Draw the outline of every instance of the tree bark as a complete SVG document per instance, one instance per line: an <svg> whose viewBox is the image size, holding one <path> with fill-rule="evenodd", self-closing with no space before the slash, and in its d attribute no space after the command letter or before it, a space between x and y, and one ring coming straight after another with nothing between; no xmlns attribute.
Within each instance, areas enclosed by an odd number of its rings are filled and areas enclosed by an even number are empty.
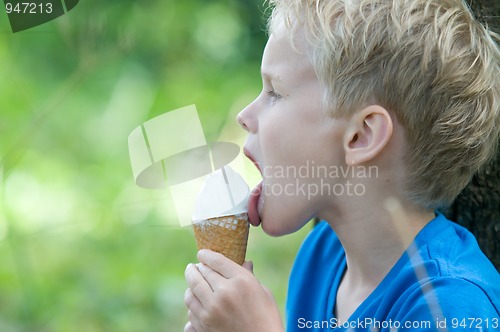
<svg viewBox="0 0 500 332"><path fill-rule="evenodd" d="M500 30L500 2L497 0L466 0L478 20L487 26L494 31L499 32Z"/></svg>
<svg viewBox="0 0 500 332"><path fill-rule="evenodd" d="M481 248L491 261L500 272L500 155L500 145L495 160L483 170L474 176L472 180L457 198L451 207L443 211L448 218L455 221L470 230L476 237ZM477 19L494 31L500 32L500 1L496 0L467 0Z"/></svg>

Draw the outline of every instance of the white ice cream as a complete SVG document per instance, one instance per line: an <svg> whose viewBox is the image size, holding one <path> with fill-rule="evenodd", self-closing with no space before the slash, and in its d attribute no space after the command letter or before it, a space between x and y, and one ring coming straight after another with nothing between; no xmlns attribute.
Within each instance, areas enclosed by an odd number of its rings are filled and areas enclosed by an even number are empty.
<svg viewBox="0 0 500 332"><path fill-rule="evenodd" d="M248 186L242 177L228 166L224 166L224 172L220 169L208 175L200 191L196 201L192 217L193 222L216 217L238 214L247 212L247 207L250 190Z"/></svg>

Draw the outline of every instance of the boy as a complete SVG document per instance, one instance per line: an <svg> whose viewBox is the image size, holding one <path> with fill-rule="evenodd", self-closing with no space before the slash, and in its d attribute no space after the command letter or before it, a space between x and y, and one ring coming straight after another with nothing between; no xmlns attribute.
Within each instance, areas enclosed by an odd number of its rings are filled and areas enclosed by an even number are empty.
<svg viewBox="0 0 500 332"><path fill-rule="evenodd" d="M498 331L500 327L500 275L479 249L470 232L449 221L435 210L452 202L477 170L493 156L500 135L500 50L494 39L498 37L476 22L462 0L276 0L269 25L270 35L262 60L263 92L238 115L238 121L248 133L245 153L261 171L264 180L254 191L249 203L249 221L275 237L296 231L314 216L326 220L314 228L299 251L290 278L287 305L287 331L315 330L388 331ZM250 261L240 267L217 253L203 250L198 253L199 264L186 267L187 290L185 296L190 318L184 331L284 331L273 297L253 275Z"/></svg>

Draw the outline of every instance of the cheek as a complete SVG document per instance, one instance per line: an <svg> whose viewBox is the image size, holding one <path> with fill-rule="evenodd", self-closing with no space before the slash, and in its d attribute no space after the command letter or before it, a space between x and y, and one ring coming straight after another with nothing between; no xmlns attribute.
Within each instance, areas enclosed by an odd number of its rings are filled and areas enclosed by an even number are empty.
<svg viewBox="0 0 500 332"><path fill-rule="evenodd" d="M259 127L259 134L265 171L264 199L263 220L262 226L265 232L274 236L289 234L301 228L314 215L316 199L307 197L307 184L310 180L306 178L298 178L285 174L292 174L294 168L299 169L308 160L317 160L317 154L320 149L312 140L308 139L308 135L312 134L313 129L309 120L289 118L284 119L273 116L269 116L266 122ZM289 168L291 173L287 173Z"/></svg>
<svg viewBox="0 0 500 332"><path fill-rule="evenodd" d="M316 165L329 165L339 163L338 152L333 142L338 142L340 138L331 125L326 123L318 114L320 108L313 108L312 105L285 109L287 108L278 105L283 108L275 108L261 118L259 125L259 137L263 162L267 172L264 178L267 185L264 189L263 228L269 235L284 235L298 230L321 209L324 199L313 192L319 179L301 176L298 171L308 163ZM278 170L289 167L296 170L297 177L283 175Z"/></svg>
<svg viewBox="0 0 500 332"><path fill-rule="evenodd" d="M305 158L304 151L309 143L307 139L308 130L306 121L301 121L299 117L295 114L290 114L294 111L278 110L273 114L269 114L265 120L260 124L259 133L264 160L267 165L277 166L294 165L294 159ZM291 115L283 116L286 113Z"/></svg>
<svg viewBox="0 0 500 332"><path fill-rule="evenodd" d="M290 126L287 125L286 120L274 115L268 115L266 119L260 123L259 130L259 136L262 155L264 165L268 167L273 167L288 164L289 146L294 144L292 137L290 137Z"/></svg>
<svg viewBox="0 0 500 332"><path fill-rule="evenodd" d="M264 204L262 216L262 226L265 232L271 235L276 236L292 233L301 228L314 214L314 209L310 201L299 192L295 186L291 186L278 180L267 184L264 189Z"/></svg>

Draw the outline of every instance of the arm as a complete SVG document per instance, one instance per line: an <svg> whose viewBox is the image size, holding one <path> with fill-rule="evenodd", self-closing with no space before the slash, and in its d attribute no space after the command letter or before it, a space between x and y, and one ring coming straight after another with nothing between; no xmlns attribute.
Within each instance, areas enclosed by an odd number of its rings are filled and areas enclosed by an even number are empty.
<svg viewBox="0 0 500 332"><path fill-rule="evenodd" d="M279 311L271 293L268 289L261 285L252 272L252 264L246 261L242 267L222 255L208 250L201 250L198 254L199 265L189 264L186 269L185 275L188 286L185 295L185 303L189 310L189 321L185 327L184 332L201 332L268 331L284 331Z"/></svg>

